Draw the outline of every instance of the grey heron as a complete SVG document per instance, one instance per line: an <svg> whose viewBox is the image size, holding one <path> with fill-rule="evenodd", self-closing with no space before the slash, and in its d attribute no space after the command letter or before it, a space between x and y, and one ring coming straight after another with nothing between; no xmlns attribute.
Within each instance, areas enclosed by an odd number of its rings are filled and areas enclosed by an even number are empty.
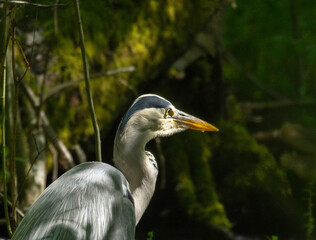
<svg viewBox="0 0 316 240"><path fill-rule="evenodd" d="M153 195L158 172L157 164L153 155L144 149L148 141L157 137L165 137L189 129L204 131L218 131L217 128L206 122L176 109L169 101L157 95L147 94L137 98L123 118L118 128L114 142L114 153L113 158L116 168L102 162L89 162L81 164L68 171L47 187L27 212L14 234L12 239L101 239L111 240L113 239L128 240L134 239L135 227L141 218Z"/></svg>

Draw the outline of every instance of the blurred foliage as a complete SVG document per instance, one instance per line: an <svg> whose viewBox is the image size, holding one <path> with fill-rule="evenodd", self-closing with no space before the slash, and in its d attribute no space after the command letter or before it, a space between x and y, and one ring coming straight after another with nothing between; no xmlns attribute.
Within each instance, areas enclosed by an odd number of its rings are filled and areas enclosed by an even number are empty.
<svg viewBox="0 0 316 240"><path fill-rule="evenodd" d="M227 208L231 218L236 222L236 228L242 229L250 234L257 232L272 234L276 232L283 235L300 234L303 232L302 225L298 225L298 219L303 220L303 213L298 211L297 207L292 200L292 190L288 180L286 172L279 167L277 162L273 156L266 147L258 144L242 125L224 122L218 126L221 130L221 134L213 136L213 156L211 164L217 186L222 201Z"/></svg>
<svg viewBox="0 0 316 240"><path fill-rule="evenodd" d="M236 229L260 229L271 235L276 233L280 236L287 235L291 230L293 235L297 234L298 239L313 239L315 232L312 227L316 212L312 203L315 201L315 190L313 186L316 156L314 151L316 119L315 103L316 83L315 79L316 40L316 29L312 19L315 14L316 2L307 0L299 1L294 0L280 1L249 1L236 1L236 5L227 9L226 16L225 34L222 42L225 61L223 65L224 78L230 83L236 97L227 98L229 119L233 119L233 123L223 123L221 135L217 136L221 148L213 150L214 160L213 166L215 178L221 188L228 190L223 192L223 201L226 206L231 218L238 219ZM282 108L265 108L253 111L252 115L261 121L251 122L246 118L239 115L246 110L239 111L234 103L234 99L251 103L255 101L262 102L275 102L285 100L314 100L314 105L291 106ZM245 123L250 132L260 131L266 138L262 141L269 149L259 146L244 128ZM225 57L226 52L235 58L235 62L230 58ZM250 202L245 203L244 196L248 196ZM248 221L255 215L257 216L256 221ZM255 150L261 153L257 156L253 155ZM225 158L229 163L221 162ZM268 92L275 92L274 97ZM227 189L231 184L236 186ZM238 201L238 195L243 196ZM225 204L231 198L231 203ZM239 189L238 193L232 190ZM237 182L235 176L239 176ZM269 210L269 214L264 213Z"/></svg>
<svg viewBox="0 0 316 240"><path fill-rule="evenodd" d="M91 69L91 73L102 72L120 67L135 66L137 70L133 73L123 73L118 76L101 77L92 81L92 87L94 99L98 99L98 104L95 105L100 127L104 132L108 131L111 124L120 114L121 109L132 95L128 88L120 83L120 78L127 81L128 85L141 89L143 83L154 79L161 70L169 66L176 57L183 52L190 43L194 35L203 27L214 11L217 1L204 0L193 4L189 1L158 1L154 0L136 3L132 1L99 1L92 2L81 1L81 10L86 38L86 47ZM67 8L58 10L58 36L54 35L53 17L48 11L42 10L38 12L37 24L40 25L39 30L44 30L45 39L56 38L53 53L54 58L53 63L49 68L49 72L53 73L58 81L53 84L74 80L82 77L82 70L78 35L73 28L75 24L74 9L71 2L67 2ZM65 140L74 143L92 134L92 128L87 110L87 103L82 83L80 87L80 98L82 102L78 105L71 105L72 96L78 93L72 89L67 91L67 95L59 94L46 103L51 121L56 122L60 130L61 137ZM19 12L24 20L28 17L33 22L38 10L32 8L26 8ZM28 31L34 30L21 22ZM79 127L72 128L75 125Z"/></svg>
<svg viewBox="0 0 316 240"><path fill-rule="evenodd" d="M316 9L315 1L302 0L304 1L291 0L275 1L269 0L265 1L255 0L250 2L246 1L236 1L237 5L236 9L228 9L227 14L226 31L224 39L224 47L233 53L246 69L255 75L260 82L265 84L269 88L275 90L281 97L288 98L313 98L315 95L316 84L315 80L316 48L316 27L313 23ZM233 82L239 99L250 99L255 100L272 98L249 82L247 78L231 64L226 64L224 68L225 76Z"/></svg>

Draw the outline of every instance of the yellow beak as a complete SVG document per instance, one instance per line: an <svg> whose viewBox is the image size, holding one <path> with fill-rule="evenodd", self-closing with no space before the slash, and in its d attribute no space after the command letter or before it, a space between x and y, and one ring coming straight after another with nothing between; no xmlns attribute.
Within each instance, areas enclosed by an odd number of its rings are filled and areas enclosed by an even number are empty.
<svg viewBox="0 0 316 240"><path fill-rule="evenodd" d="M215 132L220 130L218 129L212 125L200 119L188 114L181 111L178 111L178 114L177 114L172 117L176 123L179 127L184 128L201 131L210 131Z"/></svg>

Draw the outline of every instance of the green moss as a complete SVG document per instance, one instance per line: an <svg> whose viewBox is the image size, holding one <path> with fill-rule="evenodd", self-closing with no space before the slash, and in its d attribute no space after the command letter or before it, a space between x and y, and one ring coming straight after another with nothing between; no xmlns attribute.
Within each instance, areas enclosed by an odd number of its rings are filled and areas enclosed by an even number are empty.
<svg viewBox="0 0 316 240"><path fill-rule="evenodd" d="M216 135L218 147L215 158L216 163L219 167L224 168L229 171L230 174L224 179L228 184L232 184L232 188L243 189L247 188L251 186L254 188L259 188L270 193L280 191L279 193L285 195L290 193L290 189L288 183L286 175L278 166L272 154L268 152L267 148L258 144L242 125L234 124L225 122L218 127L221 129L220 134Z"/></svg>
<svg viewBox="0 0 316 240"><path fill-rule="evenodd" d="M214 225L226 227L231 227L229 220L226 217L223 205L219 202L213 180L211 169L209 168L209 164L212 154L208 145L209 140L208 136L195 132L188 132L178 136L174 136L169 140L168 140L170 148L166 148L168 158L172 159L172 161L168 161L175 177L177 187L176 189L179 202L188 215L192 217L197 221L207 225ZM173 152L172 149L177 149L177 152Z"/></svg>
<svg viewBox="0 0 316 240"><path fill-rule="evenodd" d="M144 82L153 80L165 66L170 66L175 59L186 50L196 35L210 19L218 2L214 0L205 0L192 4L189 0L181 1L159 1L153 0L141 2L127 1L103 1L99 0L92 4L85 1L80 1L85 37L86 49L91 73L100 72L120 67L135 66L136 72L120 74L110 77L105 77L93 80L91 83L97 116L101 130L106 133L111 127L111 123L121 115L121 109L132 94L128 87L121 84L119 79L124 79L132 87L139 89ZM66 143L71 144L94 133L89 114L84 110L88 108L84 86L81 83L79 87L66 91L67 97L61 97L63 91L58 97L57 109L55 99L47 104L47 111L50 121L61 130L61 135ZM54 63L49 70L58 80L55 84L78 79L83 77L82 65L77 31L72 31L76 24L72 7L66 15L61 9L59 16L59 32L53 52ZM48 15L40 14L38 21L48 28L43 34L48 39L54 38L52 31L53 27L52 19ZM79 106L72 107L71 98L79 98ZM70 113L65 114L70 109Z"/></svg>

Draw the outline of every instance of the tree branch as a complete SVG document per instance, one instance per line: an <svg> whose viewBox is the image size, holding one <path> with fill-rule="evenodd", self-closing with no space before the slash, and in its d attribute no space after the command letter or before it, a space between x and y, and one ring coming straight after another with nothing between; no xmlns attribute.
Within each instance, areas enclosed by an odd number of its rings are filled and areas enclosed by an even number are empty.
<svg viewBox="0 0 316 240"><path fill-rule="evenodd" d="M20 216L21 217L23 218L24 217L24 213L23 213L21 209L20 211L20 209L16 207L16 211ZM7 199L7 203L12 207L12 202L8 200ZM4 194L0 192L0 196L4 199Z"/></svg>
<svg viewBox="0 0 316 240"><path fill-rule="evenodd" d="M37 152L35 157L33 159L29 168L21 185L20 190L18 194L18 196L15 201L14 205L17 205L17 203L21 194L22 191L26 182L26 180L28 177L36 161L45 150L47 146L46 146L41 149L38 148L37 142L35 137L32 133L32 138L33 138L36 149Z"/></svg>
<svg viewBox="0 0 316 240"><path fill-rule="evenodd" d="M25 5L34 6L44 8L62 7L66 7L68 5L62 4L58 4L50 5L35 3L30 2L26 1L18 1L12 0L8 1L0 0L0 3L6 3L6 2L10 4L14 4Z"/></svg>
<svg viewBox="0 0 316 240"><path fill-rule="evenodd" d="M84 72L85 82L88 100L90 112L92 120L95 135L96 155L97 161L102 162L101 143L99 128L96 117L92 95L90 87L90 83L88 65L86 55L84 40L84 36L82 22L80 14L79 0L74 0L78 25L80 36L81 49L82 57Z"/></svg>
<svg viewBox="0 0 316 240"><path fill-rule="evenodd" d="M283 101L279 101L259 102L246 102L240 103L240 105L247 109L253 110L257 110L276 109L282 108L297 107L303 107L312 106L316 105L316 100L295 100L297 101L291 100L285 100Z"/></svg>
<svg viewBox="0 0 316 240"><path fill-rule="evenodd" d="M6 181L7 177L6 172L6 144L5 137L6 133L5 129L6 117L6 71L7 71L5 62L7 50L8 38L9 34L8 33L8 25L7 21L8 7L8 0L6 0L4 3L2 11L4 13L1 20L2 29L0 29L2 34L1 45L0 54L1 52L1 63L0 70L1 68L0 76L2 76L2 132L2 148L3 180L4 202L4 210L7 228L10 238L12 234L12 231L10 223L10 219L8 209L8 205L7 186Z"/></svg>
<svg viewBox="0 0 316 240"><path fill-rule="evenodd" d="M45 101L49 98L58 93L65 90L66 89L74 86L85 80L84 78L80 78L82 79L75 80L68 82L63 83L56 86L51 89L50 91L43 95L43 101ZM91 74L90 79L93 79L100 78L100 77L112 75L124 72L131 72L135 71L135 67L133 66L128 66L130 67L125 67L107 71L99 73Z"/></svg>
<svg viewBox="0 0 316 240"><path fill-rule="evenodd" d="M12 70L12 74L13 82L11 78L10 82L11 81L14 85L14 87L13 108L9 110L12 111L12 118L13 116L12 123L11 143L10 146L10 162L11 184L11 198L13 203L15 203L16 197L16 163L15 159L16 151L16 139L17 121L18 105L19 83L18 78L17 80L15 61L15 6L11 11L11 47L12 47L11 52L11 57L12 65L11 63ZM16 204L12 204L12 226L16 226L17 221L16 208Z"/></svg>
<svg viewBox="0 0 316 240"><path fill-rule="evenodd" d="M75 165L72 157L70 153L63 142L58 138L56 133L54 129L52 128L46 115L42 110L40 113L40 118L42 126L48 139L53 145L56 149L62 158L61 158L60 162L62 166L65 170L69 169ZM29 86L25 85L27 84L23 82L21 84L23 90L31 104L34 109L38 109L37 108L39 104L39 99L35 95Z"/></svg>

